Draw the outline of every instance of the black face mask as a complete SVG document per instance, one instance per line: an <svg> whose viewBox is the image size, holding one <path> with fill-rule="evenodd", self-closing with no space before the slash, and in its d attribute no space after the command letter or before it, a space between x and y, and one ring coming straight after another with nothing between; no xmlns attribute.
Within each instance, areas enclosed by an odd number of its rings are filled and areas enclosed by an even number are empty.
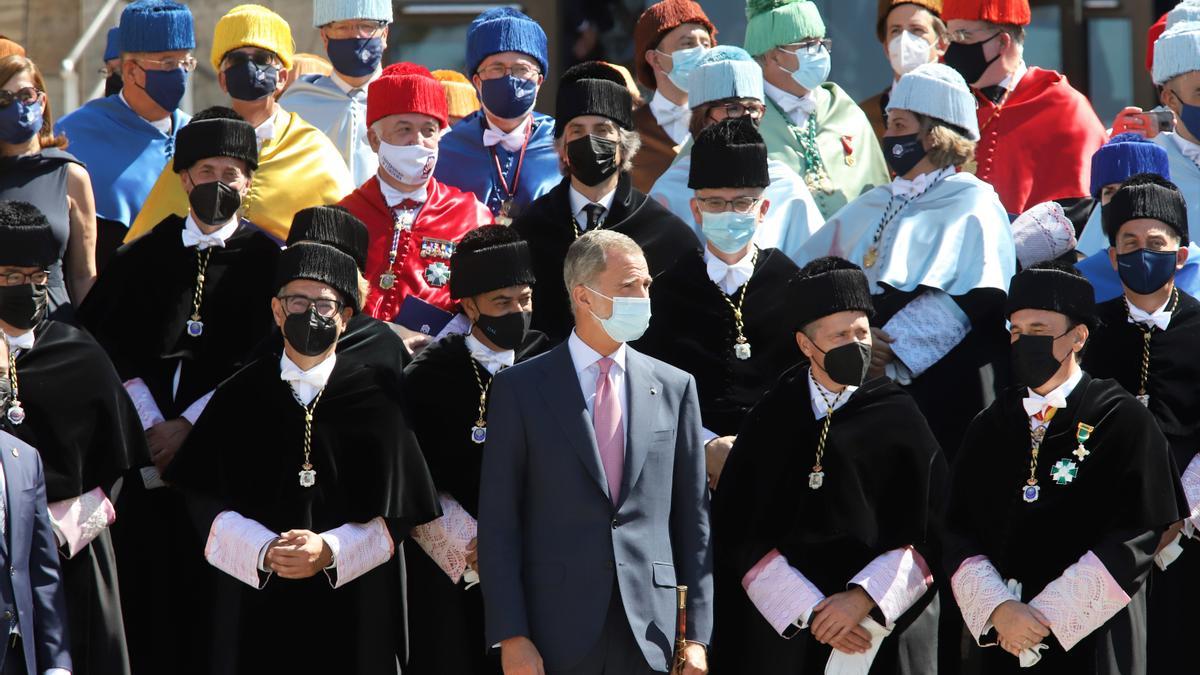
<svg viewBox="0 0 1200 675"><path fill-rule="evenodd" d="M999 58L1000 54L988 61L984 54L984 45L1002 34L999 32L986 40L972 44L953 42L948 46L944 56L944 63L958 72L964 79L968 85L974 85L983 75L987 68Z"/></svg>
<svg viewBox="0 0 1200 675"><path fill-rule="evenodd" d="M123 87L123 80L120 71L115 71L106 78L104 94L105 97L113 95L121 91Z"/></svg>
<svg viewBox="0 0 1200 675"><path fill-rule="evenodd" d="M34 328L45 316L48 306L47 286L43 285L21 284L23 285L0 287L0 320L19 330L28 330Z"/></svg>
<svg viewBox="0 0 1200 675"><path fill-rule="evenodd" d="M617 142L593 135L588 135L567 143L566 148L570 172L586 186L596 186L611 176L618 170L617 156Z"/></svg>
<svg viewBox="0 0 1200 675"><path fill-rule="evenodd" d="M1010 346L1010 354L1013 376L1016 383L1034 389L1040 387L1048 381L1058 372L1062 362L1053 355L1054 342L1068 333L1064 333L1056 337L1045 335L1022 335ZM1067 358L1071 356L1072 352L1068 352Z"/></svg>
<svg viewBox="0 0 1200 675"><path fill-rule="evenodd" d="M827 352L823 351L813 343L814 347L824 355L824 370L834 382L847 386L861 386L865 380L870 365L871 353L871 347L867 343L855 341L831 349Z"/></svg>
<svg viewBox="0 0 1200 675"><path fill-rule="evenodd" d="M531 320L531 312L512 312L501 316L495 316L480 314L475 323L492 343L504 350L515 350L523 343L529 331Z"/></svg>
<svg viewBox="0 0 1200 675"><path fill-rule="evenodd" d="M287 342L291 347L304 356L313 357L323 354L335 343L338 337L338 331L334 318L321 317L313 308L309 312L303 313L289 314L285 319L283 327L283 333Z"/></svg>
<svg viewBox="0 0 1200 675"><path fill-rule="evenodd" d="M276 90L278 79L279 69L274 66L262 66L248 60L241 63L231 65L224 71L227 91L232 98L244 101L256 101L273 94Z"/></svg>
<svg viewBox="0 0 1200 675"><path fill-rule="evenodd" d="M920 139L918 133L900 136L885 136L883 140L883 148L886 161L897 176L903 177L917 165L927 154Z"/></svg>
<svg viewBox="0 0 1200 675"><path fill-rule="evenodd" d="M223 224L227 222L236 215L241 206L241 196L239 192L230 186L220 181L213 181L207 183L197 184L193 183L193 188L189 196L189 204L196 217L205 224L211 226Z"/></svg>

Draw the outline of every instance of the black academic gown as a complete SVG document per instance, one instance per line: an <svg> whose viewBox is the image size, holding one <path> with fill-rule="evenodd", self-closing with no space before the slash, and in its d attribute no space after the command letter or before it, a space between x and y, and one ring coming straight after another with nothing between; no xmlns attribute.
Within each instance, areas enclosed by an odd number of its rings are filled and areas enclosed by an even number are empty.
<svg viewBox="0 0 1200 675"><path fill-rule="evenodd" d="M1027 603L1087 552L1093 552L1132 601L1106 623L1065 652L1051 633L1039 663L1030 669L1020 669L1017 658L995 646L981 650L984 674L1147 675L1145 632L1146 595L1144 585L1159 538L1169 524L1179 519L1183 498L1164 438L1148 411L1114 381L1093 378L1085 373L1046 430L1036 474L1041 490L1038 500L1027 504L1021 495L1029 475L1031 452L1029 419L1021 403L1028 389L1011 387L972 422L953 468L947 515L945 568L954 572L970 556L985 555L1004 579L1015 579L1022 584L1021 601ZM1078 473L1072 482L1059 486L1051 477L1052 467L1062 459L1077 461ZM1095 427L1084 447L1091 453L1081 463L1074 455L1080 422Z"/></svg>
<svg viewBox="0 0 1200 675"><path fill-rule="evenodd" d="M1165 331L1154 329L1151 335L1148 385L1149 409L1166 437L1177 468L1184 471L1200 449L1200 360L1195 357L1200 340L1200 301L1179 291L1178 304ZM1190 642L1200 631L1200 546L1199 541L1185 537L1181 541L1185 551L1165 572L1152 567L1149 588L1149 673L1185 672L1195 664ZM1098 306L1097 313L1102 325L1092 332L1084 357L1085 369L1094 376L1112 378L1133 395L1139 391L1144 341L1142 329L1128 322L1124 297L1119 297Z"/></svg>
<svg viewBox="0 0 1200 675"><path fill-rule="evenodd" d="M300 487L297 474L303 461L304 409L296 402L290 386L281 380L278 354L255 360L219 388L164 477L185 492L198 526L192 555L201 558L212 519L221 511L232 510L277 532L300 528L320 533L350 522L365 523L382 516L397 543L416 524L427 522L440 514L436 493L394 381L385 370L338 360L313 415L311 462L317 473L314 487ZM209 589L211 600L203 608L212 624L206 642L195 647L210 650L210 673L226 675L279 672L282 658L289 672L300 674L354 673L360 675L394 675L403 650L400 561L396 556L335 591L323 572L304 580L274 578L257 590L209 566L199 583Z"/></svg>
<svg viewBox="0 0 1200 675"><path fill-rule="evenodd" d="M73 327L47 319L34 328L34 348L20 352L16 360L20 399L27 418L19 426L0 416L0 427L38 449L43 461L48 503L74 498L99 486L112 499L112 485L130 468L149 461L138 415L105 353L87 333ZM71 559L62 558L62 578L66 592L73 672L78 675L118 675L130 673L112 538L107 529ZM124 487L116 505L119 523L127 511ZM138 585L139 579L128 579L126 585Z"/></svg>
<svg viewBox="0 0 1200 675"><path fill-rule="evenodd" d="M199 337L188 336L186 327L193 310L198 267L197 249L183 246L181 235L186 219L172 214L146 235L118 250L78 311L79 320L106 349L123 381L141 377L166 420L176 419L192 404L245 364L252 349L274 325L269 301L277 291L274 279L279 246L254 225L244 220L223 247L210 248L200 314L205 327ZM187 580L197 570L162 565L163 553L180 558L189 545L189 524L181 497L171 488L148 490L138 476L128 483L127 517L113 528L122 575L140 580L122 589L132 662L136 673L197 673L197 661L184 655L188 635L204 628L194 624L193 604L205 600ZM179 373L178 390L173 389L177 369ZM145 541L157 541L156 547L145 547Z"/></svg>
<svg viewBox="0 0 1200 675"><path fill-rule="evenodd" d="M699 253L685 253L651 285L652 318L647 332L634 346L640 351L691 373L696 379L704 428L720 436L736 435L746 414L776 381L781 373L802 360L791 325L783 318L787 316L785 285L797 270L796 265L777 249L764 249L758 253L753 274L748 282L742 307L745 336L751 347L751 357L746 360L736 359L734 352L736 334L733 310L728 302L738 305L741 289L728 296L708 277L703 256Z"/></svg>
<svg viewBox="0 0 1200 675"><path fill-rule="evenodd" d="M554 344L565 341L574 325L568 292L563 283L563 265L568 248L576 238L569 196L571 182L568 176L549 192L536 200L513 222L512 227L529 243L534 274L538 281L533 284L534 306L532 327L546 334ZM629 174L621 174L613 201L601 227L628 235L643 249L651 276L657 276L673 264L684 252L700 250L701 246L692 229L659 203L633 188Z"/></svg>
<svg viewBox="0 0 1200 675"><path fill-rule="evenodd" d="M952 298L970 321L971 327L964 339L937 362L904 387L916 401L949 461L953 460L967 427L976 414L995 399L995 393L1008 384L1008 336L1004 312L1005 294L997 289L982 288ZM871 320L872 326L881 328L897 313L927 290L923 286L911 293L885 286L883 293L873 296L876 315Z"/></svg>
<svg viewBox="0 0 1200 675"><path fill-rule="evenodd" d="M822 424L812 413L806 364L790 369L748 415L724 469L711 505L715 562L715 624L711 658L713 675L797 675L823 672L832 648L817 642L806 629L788 641L774 631L749 600L740 583L744 575L774 548L827 596L845 590L848 582L879 554L913 544L927 561L936 555L935 524L947 470L936 441L911 397L884 377L867 382L833 416L823 460L825 483L818 491L807 487ZM883 641L872 667L871 674L936 672L937 599L932 589L897 621L895 631Z"/></svg>
<svg viewBox="0 0 1200 675"><path fill-rule="evenodd" d="M470 440L471 429L477 422L480 394L465 335L448 335L423 349L405 371L405 383L413 427L438 490L459 502L470 515L477 518L483 445ZM478 586L465 591L461 583L457 585L411 540L405 542L409 589L409 608L414 620L410 622L410 672L426 675L480 675L501 673L495 653L488 655L485 643L482 596ZM518 363L545 351L550 341L540 333L532 331L514 356ZM475 363L485 387L493 378L483 365Z"/></svg>

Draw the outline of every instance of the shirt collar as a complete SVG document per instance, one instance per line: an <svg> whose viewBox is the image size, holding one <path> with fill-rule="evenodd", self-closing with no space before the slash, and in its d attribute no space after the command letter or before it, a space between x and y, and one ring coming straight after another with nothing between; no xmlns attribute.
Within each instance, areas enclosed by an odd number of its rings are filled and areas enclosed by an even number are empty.
<svg viewBox="0 0 1200 675"><path fill-rule="evenodd" d="M394 207L400 204L406 200L422 203L428 200L427 181L426 185L412 192L403 192L391 185L381 178L378 182L380 186L381 192L388 207Z"/></svg>
<svg viewBox="0 0 1200 675"><path fill-rule="evenodd" d="M183 245L189 248L194 246L202 250L212 247L224 248L228 240L236 231L240 223L239 217L236 215L214 232L210 234L205 233L200 229L193 216L189 211L182 234Z"/></svg>
<svg viewBox="0 0 1200 675"><path fill-rule="evenodd" d="M281 116L284 114L283 109L277 106L275 112L255 128L255 135L260 150L265 143L274 139L276 131L282 125Z"/></svg>
<svg viewBox="0 0 1200 675"><path fill-rule="evenodd" d="M1026 64L1022 58L1014 72L1005 77L998 85L999 86L1010 91L1015 90L1026 73L1028 69Z"/></svg>
<svg viewBox="0 0 1200 675"><path fill-rule="evenodd" d="M18 336L12 336L6 333L2 333L10 349L14 350L28 350L34 348L35 338L34 330L30 330Z"/></svg>
<svg viewBox="0 0 1200 675"><path fill-rule="evenodd" d="M1031 406L1030 401L1036 402L1040 401L1048 404L1053 403L1054 408L1065 408L1067 400L1084 375L1082 369L1075 369L1074 373L1064 382L1044 396L1038 394L1031 388L1027 388L1027 393L1025 409L1028 416L1032 417L1037 414L1039 410L1030 411ZM1074 358L1073 354L1068 358Z"/></svg>
<svg viewBox="0 0 1200 675"><path fill-rule="evenodd" d="M745 255L731 266L713 254L709 247L705 246L703 255L708 276L717 285L728 295L732 293L745 284L752 277L754 270L754 258L751 247L747 249Z"/></svg>
<svg viewBox="0 0 1200 675"><path fill-rule="evenodd" d="M1148 313L1138 307L1130 302L1127 296L1122 296L1125 302L1129 313L1128 320L1131 323L1152 325L1162 330L1166 330L1171 320L1172 312L1166 310L1167 305L1171 302L1172 297L1168 296L1167 300L1159 307L1155 311Z"/></svg>
<svg viewBox="0 0 1200 675"><path fill-rule="evenodd" d="M582 217L584 208L592 202L586 197L577 191L573 185L569 187L569 199L572 211L572 215L581 223L585 223L586 217ZM601 197L599 201L595 202L604 208L606 214L610 209L615 196L615 189Z"/></svg>
<svg viewBox="0 0 1200 675"><path fill-rule="evenodd" d="M832 392L816 381L809 366L809 392L813 411L818 421L826 416L829 406L827 401L834 401L833 407L835 411L844 405L859 387L847 385L843 392L837 393Z"/></svg>
<svg viewBox="0 0 1200 675"><path fill-rule="evenodd" d="M302 383L313 387L319 390L326 385L336 364L336 353L331 353L326 359L307 371L303 370L290 359L285 352L280 359L281 379L290 383Z"/></svg>
<svg viewBox="0 0 1200 675"><path fill-rule="evenodd" d="M488 117L484 116L487 124L483 134L483 143L487 148L499 144L510 152L518 152L524 144L528 127L532 123L532 115L528 116L525 121L510 132L505 132L496 127Z"/></svg>
<svg viewBox="0 0 1200 675"><path fill-rule="evenodd" d="M764 81L764 90L767 96L778 105L783 112L795 121L797 116L807 117L816 111L817 103L815 90L811 90L802 98Z"/></svg>
<svg viewBox="0 0 1200 675"><path fill-rule="evenodd" d="M169 134L172 127L172 116L170 115L160 120L154 121L142 119L164 134ZM124 90L118 93L120 101L128 107L132 111L137 114L132 108L124 96Z"/></svg>
<svg viewBox="0 0 1200 675"><path fill-rule="evenodd" d="M467 333L466 338L466 343L472 357L486 368L494 376L501 368L510 367L515 363L515 350L495 351L476 338L473 334Z"/></svg>
<svg viewBox="0 0 1200 675"><path fill-rule="evenodd" d="M1176 144L1177 148L1184 157L1196 163L1200 163L1200 146L1184 138L1180 133L1169 134Z"/></svg>
<svg viewBox="0 0 1200 675"><path fill-rule="evenodd" d="M676 104L669 100L659 91L655 91L654 95L651 99L649 105L650 112L658 123L673 141L678 144L684 142L689 134L688 129L692 111L686 103L682 105Z"/></svg>
<svg viewBox="0 0 1200 675"><path fill-rule="evenodd" d="M334 85L348 96L353 97L351 91L356 91L365 96L367 87L381 75L381 68L377 67L368 82L358 87L354 87L345 81L336 70L332 71L329 76Z"/></svg>
<svg viewBox="0 0 1200 675"><path fill-rule="evenodd" d="M589 368L594 366L603 356L582 341L573 329L568 339L568 349L574 365L577 375L581 374ZM615 352L610 355L616 366L621 371L625 371L626 353L626 344L622 342Z"/></svg>
<svg viewBox="0 0 1200 675"><path fill-rule="evenodd" d="M945 167L916 176L912 180L896 177L891 184L891 190L893 195L898 197L909 196L915 197L931 187L936 183L949 175L953 175L957 170L953 167Z"/></svg>

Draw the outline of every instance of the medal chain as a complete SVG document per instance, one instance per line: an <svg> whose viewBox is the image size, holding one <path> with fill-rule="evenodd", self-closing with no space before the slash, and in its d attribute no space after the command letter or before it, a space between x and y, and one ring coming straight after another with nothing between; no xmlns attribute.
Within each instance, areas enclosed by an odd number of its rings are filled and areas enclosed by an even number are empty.
<svg viewBox="0 0 1200 675"><path fill-rule="evenodd" d="M1125 307L1127 318L1142 332L1143 340L1143 350L1141 362L1138 396L1146 396L1147 392L1151 349L1151 342L1153 331L1153 326L1147 326L1132 320L1128 301L1126 298ZM1166 311L1173 313L1176 309L1179 301L1179 294L1178 289L1173 289L1170 308Z"/></svg>
<svg viewBox="0 0 1200 675"><path fill-rule="evenodd" d="M486 384L483 383L481 373L474 357L468 355L480 393L478 416L476 423L477 427L482 428L486 427L486 415L488 395L490 388L491 380Z"/></svg>
<svg viewBox="0 0 1200 675"><path fill-rule="evenodd" d="M200 321L200 310L203 298L204 287L207 267L213 248L208 248L202 251L197 247L196 251L197 265L197 274L193 298L193 311L191 317L191 321Z"/></svg>
<svg viewBox="0 0 1200 675"><path fill-rule="evenodd" d="M317 393L312 402L306 405L300 399L294 388L292 390L293 396L297 403L303 408L305 413L304 453L304 461L301 468L305 471L312 471L312 465L310 461L312 438L312 426L315 410L326 388L322 387L322 389Z"/></svg>
<svg viewBox="0 0 1200 675"><path fill-rule="evenodd" d="M418 209L407 208L398 212L393 208L393 235L388 257L388 266L385 272L381 275L381 279L394 275L394 266L398 256L400 240L402 232L410 231L416 218L415 213ZM387 290L390 286L383 289Z"/></svg>
<svg viewBox="0 0 1200 675"><path fill-rule="evenodd" d="M736 334L736 344L746 344L748 341L744 333L744 321L743 308L747 289L750 281L748 278L746 282L742 285L738 293L738 300L736 305L717 283L713 282L721 293L721 297L733 312ZM756 246L752 248L751 261L751 267L756 265L759 250Z"/></svg>
<svg viewBox="0 0 1200 675"><path fill-rule="evenodd" d="M906 206L920 197L934 184L932 182L916 194L909 197L900 199L898 205L893 206L897 201L896 195L891 196L880 223L873 234L872 241L864 257L864 266L873 267L878 258L880 243L887 226L895 219Z"/></svg>
<svg viewBox="0 0 1200 675"><path fill-rule="evenodd" d="M1031 438L1031 448L1030 477L1027 481L1027 485L1032 486L1037 485L1036 472L1038 464L1040 448L1045 436L1046 431L1057 409L1052 407L1044 414L1044 418L1041 423L1032 430L1030 434Z"/></svg>
<svg viewBox="0 0 1200 675"><path fill-rule="evenodd" d="M824 389L815 379L810 368L809 375L823 399L826 405L826 415L819 438L813 469L814 474L823 472L822 462L828 433L830 428L835 407L839 402L845 390L836 394L832 401L829 398Z"/></svg>
<svg viewBox="0 0 1200 675"><path fill-rule="evenodd" d="M9 406L20 408L21 406L19 398L19 381L17 372L16 357L16 350L10 347L8 353L8 376L11 390Z"/></svg>

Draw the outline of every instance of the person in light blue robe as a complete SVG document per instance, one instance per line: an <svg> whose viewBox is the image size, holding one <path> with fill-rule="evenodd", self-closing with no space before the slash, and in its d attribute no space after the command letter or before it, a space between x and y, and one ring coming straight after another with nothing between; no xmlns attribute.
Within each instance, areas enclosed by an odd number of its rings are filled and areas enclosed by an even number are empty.
<svg viewBox="0 0 1200 675"><path fill-rule="evenodd" d="M1114 136L1094 153L1091 159L1090 197L1096 204L1079 236L1079 241L1076 250L1087 257L1110 247L1101 222L1102 208L1125 180L1140 173L1153 173L1171 181L1176 162L1171 159L1171 147L1178 155L1178 145L1173 142L1162 143L1146 138L1138 133L1123 133ZM1200 188L1200 173L1190 161L1179 155L1180 159L1192 166L1196 187ZM1196 190L1196 199L1190 200L1200 208L1200 190Z"/></svg>
<svg viewBox="0 0 1200 675"><path fill-rule="evenodd" d="M311 74L302 76L291 84L280 99L281 105L324 133L338 150L349 168L354 185L358 187L377 173L378 159L367 139L366 113L368 85L380 76L382 55L387 46L388 26L393 20L391 0L313 0L313 24L319 31L333 70L330 75Z"/></svg>
<svg viewBox="0 0 1200 675"><path fill-rule="evenodd" d="M714 124L727 115L726 105L739 105L751 115L750 107L762 111L765 100L761 68L741 47L719 46L706 51L689 77L689 104L692 110L692 128L698 131ZM769 202L768 212L756 230L753 241L760 249L777 248L794 261L808 238L825 222L810 191L798 174L782 161L769 159L768 170L771 183L764 191L763 198ZM691 211L692 190L688 186L691 163L692 141L690 137L669 168L655 183L649 195L693 228L698 238L703 241L703 234Z"/></svg>

